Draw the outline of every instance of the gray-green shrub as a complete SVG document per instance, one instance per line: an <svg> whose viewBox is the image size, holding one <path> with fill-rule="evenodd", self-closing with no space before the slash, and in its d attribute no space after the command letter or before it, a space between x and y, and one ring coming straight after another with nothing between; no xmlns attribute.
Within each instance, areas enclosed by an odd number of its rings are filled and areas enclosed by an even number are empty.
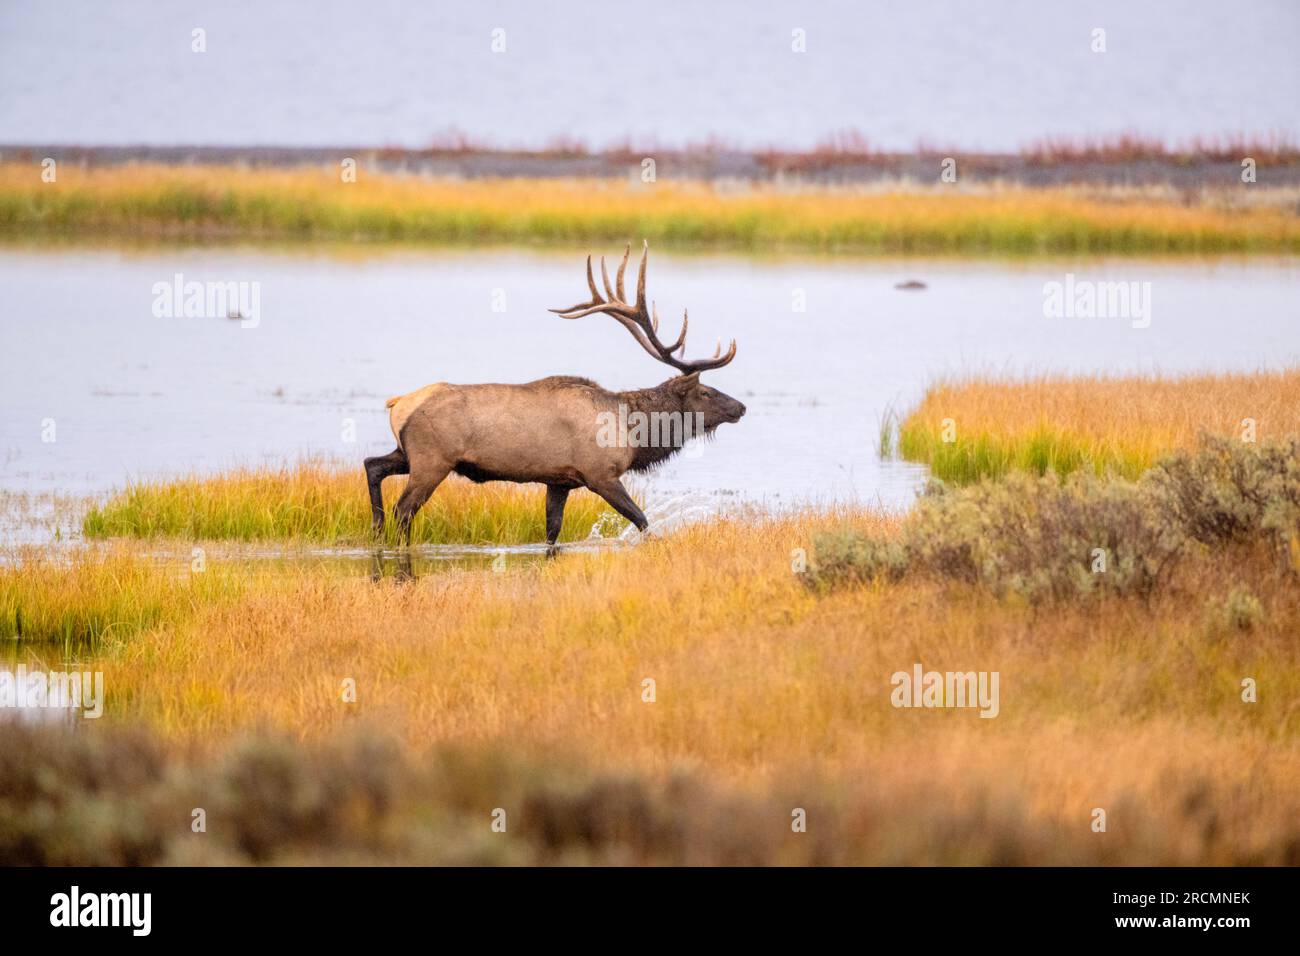
<svg viewBox="0 0 1300 956"><path fill-rule="evenodd" d="M1033 603L1108 593L1149 596L1166 581L1179 559L1191 549L1262 538L1271 541L1284 561L1294 561L1300 518L1300 439L1265 447L1206 437L1196 451L1170 456L1137 481L1075 473L1063 481L1052 473L1038 478L1019 473L958 488L932 480L895 538L874 537L847 529L823 534L814 539L815 561L808 579L816 588L922 574L980 584L1000 595L1015 594Z"/></svg>
<svg viewBox="0 0 1300 956"><path fill-rule="evenodd" d="M1195 452L1179 452L1158 462L1143 480L1157 489L1175 521L1192 539L1210 545L1268 536L1281 551L1287 551L1300 528L1300 437L1293 437L1282 443L1261 445L1248 444L1226 438L1205 436Z"/></svg>

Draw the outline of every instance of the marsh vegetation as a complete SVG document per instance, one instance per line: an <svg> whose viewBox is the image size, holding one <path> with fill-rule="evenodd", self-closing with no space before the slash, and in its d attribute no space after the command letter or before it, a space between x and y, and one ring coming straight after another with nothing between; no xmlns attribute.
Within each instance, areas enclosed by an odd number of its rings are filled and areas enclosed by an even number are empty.
<svg viewBox="0 0 1300 956"><path fill-rule="evenodd" d="M928 465L933 475L947 482L967 483L1016 471L1064 476L1080 470L1135 479L1169 453L1195 447L1201 435L1231 436L1248 443L1284 440L1300 426L1300 370L1287 370L1179 376L1050 375L1010 378L975 376L938 383L928 389L921 402L898 421L896 415L882 424L881 449Z"/></svg>
<svg viewBox="0 0 1300 956"><path fill-rule="evenodd" d="M633 236L670 247L924 254L1031 254L1054 253L1165 254L1300 251L1300 234L1288 192L1267 193L1243 204L1234 192L1212 193L1190 204L1175 192L1075 189L897 187L784 189L760 184L731 189L705 182L560 179L453 180L371 173L344 184L337 168L275 169L138 165L89 169L65 166L56 189L41 181L28 164L0 163L0 233L21 234L366 241L448 244L572 242L621 243Z"/></svg>
<svg viewBox="0 0 1300 956"><path fill-rule="evenodd" d="M7 733L5 858L44 861L308 860L965 863L1296 863L1300 753L1296 752L1300 608L1294 579L1267 542L1246 540L1192 551L1155 590L1099 589L1092 601L1059 601L1047 609L960 576L924 573L809 588L796 552L846 525L880 541L906 533L902 519L854 511L702 523L628 549L375 582L363 575L208 564L204 572L124 553L87 556L70 568L40 561L0 578L7 602L56 636L69 618L100 632L93 667L105 671L110 721L81 723L70 740ZM1005 693L996 721L965 712L900 712L891 706L887 676L919 658L929 667L1000 670ZM194 805L187 788L216 786L231 824L213 843L190 840L188 816L161 812ZM491 811L502 806L512 815L511 837L491 844ZM374 752L341 745L361 724L372 728ZM811 840L790 834L794 807L809 811ZM120 807L102 818L111 832L83 827L94 807ZM1091 833L1090 812L1108 807L1110 832ZM431 762L419 756L433 746L463 755ZM1256 703L1241 699L1246 676L1261 688Z"/></svg>
<svg viewBox="0 0 1300 956"><path fill-rule="evenodd" d="M397 533L391 519L382 535L374 534L361 466L307 459L287 467L238 469L216 475L139 482L111 495L87 512L81 526L87 538L179 538L187 540L252 541L371 546L397 544ZM518 545L545 539L545 491L538 486L518 486L499 483L478 486L452 475L414 519L410 540L416 544L485 544ZM565 515L560 541L571 541L613 531L615 514L602 500L582 490L573 495ZM404 475L387 479L382 488L389 515L407 480Z"/></svg>
<svg viewBox="0 0 1300 956"><path fill-rule="evenodd" d="M142 477L97 498L77 523L86 541L12 550L0 568L0 634L7 662L103 670L109 719L62 728L6 722L0 783L0 860L53 863L385 862L442 863L1300 863L1300 674L1295 416L1300 389L1294 369L1183 377L1100 374L943 378L880 429L879 451L922 465L943 482L903 513L852 502L723 510L632 544L563 551L554 562L508 550L545 541L542 490L448 480L414 521L416 547L454 543L499 547L490 565L449 564L420 576L372 574L359 563L245 561L222 544L385 551L397 542L372 537L360 457ZM665 239L679 246L956 253L1297 251L1296 217L1271 199L1250 207L1142 193L1119 203L1085 190L853 191L560 182L455 183L373 175L345 188L324 170L64 169L58 190L45 190L0 168L0 231L40 235L332 238L445 242ZM804 369L806 377L745 401L765 413L755 445L787 448L790 434L854 437L873 458L857 347L797 354L788 325L753 311L751 356ZM928 667L1000 672L1005 695L995 721L957 710L904 713L891 705L889 675L922 662ZM926 272L929 288L884 314L910 316L916 338L886 342L883 363L932 361L933 318L969 301ZM177 379L164 403L126 388L111 395L165 433L200 404ZM625 524L592 495L573 495L560 541L619 535ZM268 323L259 344L337 352L321 307L302 325ZM792 487L817 488L841 460L821 456L777 466L749 448L754 463ZM288 394L330 421L383 395L326 392L302 380ZM245 345L224 322L176 332L186 350L198 340L237 368ZM1051 327L1037 355L1054 355L1072 334L1109 358L1112 331ZM808 316L829 333L892 334L888 324L825 310ZM225 823L214 840L192 840L187 814L202 791ZM526 358L463 347L456 361L487 377ZM1214 311L1176 329L1192 354L1222 331ZM259 408L281 432L297 420L283 388ZM913 365L881 376L879 405L920 374ZM761 294L785 310L798 262ZM823 287L828 302L848 301L833 278L859 267L839 265ZM509 835L497 840L489 827L495 807L511 814ZM373 369L330 369L331 384L373 377ZM212 384L201 406L247 393ZM1038 322L1038 277L1019 290ZM1108 809L1109 832L1090 830L1094 808ZM178 367L165 348L148 356L161 370ZM808 833L790 831L795 808L808 812ZM127 383L153 381L140 357ZM960 353L966 328L942 325ZM424 355L402 374L428 378ZM101 459L88 427L78 447ZM879 294L902 297L882 272ZM384 484L390 506L403 479ZM151 259L142 275L171 272Z"/></svg>

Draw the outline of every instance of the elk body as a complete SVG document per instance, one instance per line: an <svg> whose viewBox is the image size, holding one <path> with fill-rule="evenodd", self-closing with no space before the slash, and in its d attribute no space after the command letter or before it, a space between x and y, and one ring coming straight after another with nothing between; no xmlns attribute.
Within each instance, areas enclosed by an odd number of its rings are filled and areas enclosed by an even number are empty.
<svg viewBox="0 0 1300 956"><path fill-rule="evenodd" d="M623 282L630 246L611 286L603 257L600 264L605 296L596 287L589 255L586 269L591 301L552 311L569 320L601 312L622 323L648 354L682 373L655 387L612 393L587 378L556 376L524 384L434 384L389 400L390 423L398 447L390 454L364 460L375 529L382 532L385 520L380 486L386 476L409 474L409 480L395 507L395 519L404 540L409 540L412 517L452 471L476 482L497 481L546 484L546 542L553 549L560 532L565 504L571 489L587 487L643 532L648 520L621 483L623 474L652 468L679 450L689 438L738 421L746 413L744 404L700 382L700 372L728 365L737 352L735 342L709 360L683 360L688 315L671 346L658 340L658 311L646 308L645 284L648 246L641 256L635 304L627 303Z"/></svg>

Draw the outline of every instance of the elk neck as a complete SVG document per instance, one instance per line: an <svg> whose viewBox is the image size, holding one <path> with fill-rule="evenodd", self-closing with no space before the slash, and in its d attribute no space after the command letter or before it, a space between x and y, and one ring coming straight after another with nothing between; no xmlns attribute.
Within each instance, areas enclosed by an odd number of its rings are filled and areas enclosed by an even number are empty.
<svg viewBox="0 0 1300 956"><path fill-rule="evenodd" d="M626 405L629 415L637 411L647 416L657 413L675 413L684 418L687 414L683 396L665 383L655 387L616 393L618 402ZM654 446L637 447L633 449L633 460L629 470L644 471L653 468L681 450L681 445L661 444Z"/></svg>

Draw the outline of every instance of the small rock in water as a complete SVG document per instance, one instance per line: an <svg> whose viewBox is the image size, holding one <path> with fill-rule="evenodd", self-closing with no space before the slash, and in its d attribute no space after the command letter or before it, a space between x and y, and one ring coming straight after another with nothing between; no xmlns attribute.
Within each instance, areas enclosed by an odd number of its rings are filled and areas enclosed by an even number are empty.
<svg viewBox="0 0 1300 956"><path fill-rule="evenodd" d="M918 280L908 280L896 284L894 288L902 290L923 290L927 288L926 283Z"/></svg>

